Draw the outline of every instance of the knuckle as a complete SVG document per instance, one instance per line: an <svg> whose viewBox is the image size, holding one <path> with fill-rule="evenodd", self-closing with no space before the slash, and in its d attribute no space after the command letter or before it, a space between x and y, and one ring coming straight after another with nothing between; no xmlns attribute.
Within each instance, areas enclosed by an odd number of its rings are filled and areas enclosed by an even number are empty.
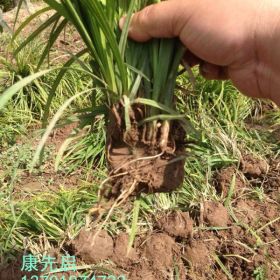
<svg viewBox="0 0 280 280"><path fill-rule="evenodd" d="M154 18L153 13L154 15L154 4L143 9L138 15L138 24L143 27L148 27L151 20L152 19Z"/></svg>

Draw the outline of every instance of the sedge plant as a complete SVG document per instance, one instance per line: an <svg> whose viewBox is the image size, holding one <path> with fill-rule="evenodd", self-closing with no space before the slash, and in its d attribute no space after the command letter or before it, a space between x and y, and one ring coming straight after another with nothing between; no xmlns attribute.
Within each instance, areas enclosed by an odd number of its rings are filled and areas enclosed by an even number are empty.
<svg viewBox="0 0 280 280"><path fill-rule="evenodd" d="M0 110L19 89L40 76L49 73L52 69L39 71L56 41L68 25L74 26L84 43L84 48L77 53L71 54L69 60L62 66L49 94L44 108L43 127L47 127L50 108L58 87L64 75L72 68L74 63L79 63L81 67L80 71L92 77L91 104L83 110L83 114L93 118L97 115L104 115L106 128L106 156L110 173L104 189L106 194L124 197L139 191L152 192L173 190L183 182L184 172L184 141L190 127L184 116L179 114L175 109L176 101L174 95L174 91L179 65L185 50L183 46L178 39L154 39L146 43L138 43L128 40L128 29L131 16L134 12L148 5L160 1L156 0L139 1L115 0L43 0L47 5L24 21L19 27L13 36L14 40L31 21L49 11L53 11L52 15L22 42L14 53L17 54L26 46L34 41L43 32L50 29L48 41L41 54L37 67L38 72L15 85L0 96ZM75 99L74 95L69 102L63 105L46 131L37 154L42 150L48 134L62 114L63 110ZM122 32L118 26L119 19L126 14L126 20ZM96 102L96 92L102 92L102 102ZM78 93L79 98L84 93Z"/></svg>

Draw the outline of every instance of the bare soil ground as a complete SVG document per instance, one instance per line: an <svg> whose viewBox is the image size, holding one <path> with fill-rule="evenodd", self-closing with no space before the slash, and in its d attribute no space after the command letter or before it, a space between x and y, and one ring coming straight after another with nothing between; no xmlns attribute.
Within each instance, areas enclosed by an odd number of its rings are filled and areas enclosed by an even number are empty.
<svg viewBox="0 0 280 280"><path fill-rule="evenodd" d="M94 238L96 231L84 228L75 240L70 241L65 249L70 253L76 255L79 262L85 264L102 264L117 275L126 275L128 280L149 279L227 279L225 270L229 272L234 279L252 279L258 268L263 268L269 280L279 279L279 270L280 248L279 244L280 226L279 206L280 202L279 192L280 184L280 160L272 161L268 164L250 156L245 156L239 171L234 167L230 167L220 170L217 174L214 182L219 193L228 197L229 188L234 174L236 176L235 189L227 208L220 203L213 201L206 201L202 204L199 217L193 215L187 212L176 211L169 213L163 213L155 218L152 231L137 237L131 250L127 252L129 237L127 233L123 232L116 236L112 236L107 232L103 230ZM0 274L0 279L7 279L4 275L16 275L11 280L23 275L17 262L5 268ZM263 202L258 201L250 194L259 183L263 184L265 195ZM56 249L56 254L60 255L65 251ZM102 273L96 269L97 275ZM111 261L106 264L106 260Z"/></svg>
<svg viewBox="0 0 280 280"><path fill-rule="evenodd" d="M120 104L113 106L107 129L107 137L106 152L108 165L112 179L110 180L112 191L110 196L117 196L126 191L133 193L140 193L171 192L183 183L184 177L184 162L185 147L184 145L185 133L182 127L175 121L166 126L162 123L158 122L158 127L151 131L148 125L139 126L139 124L145 117L145 110L139 106L133 107L130 114L131 129L126 132L124 107ZM106 186L108 190L110 186Z"/></svg>

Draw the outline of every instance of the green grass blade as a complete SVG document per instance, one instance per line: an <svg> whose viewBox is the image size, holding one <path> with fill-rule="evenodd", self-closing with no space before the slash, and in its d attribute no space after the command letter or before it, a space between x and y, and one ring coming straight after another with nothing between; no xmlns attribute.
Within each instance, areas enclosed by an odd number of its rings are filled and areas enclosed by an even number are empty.
<svg viewBox="0 0 280 280"><path fill-rule="evenodd" d="M128 33L129 29L129 26L133 12L135 6L136 0L132 0L129 7L128 13L127 13L125 21L122 32L119 44L120 54L121 54L121 58L124 59L125 49L126 49Z"/></svg>
<svg viewBox="0 0 280 280"><path fill-rule="evenodd" d="M16 83L12 86L3 92L0 96L0 110L4 108L4 107L15 94L24 87L32 82L36 79L50 72L56 70L54 69L47 69L49 70L44 70L37 73L31 75L23 79Z"/></svg>
<svg viewBox="0 0 280 280"><path fill-rule="evenodd" d="M139 90L140 85L142 80L142 76L138 75L134 82L132 89L131 88L129 97L131 101L133 101L137 95L137 94Z"/></svg>
<svg viewBox="0 0 280 280"><path fill-rule="evenodd" d="M141 198L136 198L134 202L133 212L133 216L132 223L129 236L128 248L127 249L127 253L128 255L133 245L137 231L137 226L139 215L140 208L140 204Z"/></svg>
<svg viewBox="0 0 280 280"><path fill-rule="evenodd" d="M176 111L167 106L163 104L158 102L151 99L141 98L136 98L133 103L139 103L141 104L150 106L161 110L167 112L172 115L176 115L177 113Z"/></svg>
<svg viewBox="0 0 280 280"><path fill-rule="evenodd" d="M125 93L127 93L128 89L127 73L126 69L125 64L121 56L115 35L111 29L109 24L108 23L106 16L103 11L104 11L104 7L102 5L99 1L85 1L85 7L88 8L89 13L95 15L97 23L100 27L108 43L108 47L110 47L117 65L119 72L119 79L121 80L122 90Z"/></svg>
<svg viewBox="0 0 280 280"><path fill-rule="evenodd" d="M133 66L126 63L127 68L131 70L133 72L145 79L146 81L150 82L150 80L147 75L144 74L143 71L140 70L134 67Z"/></svg>
<svg viewBox="0 0 280 280"><path fill-rule="evenodd" d="M26 0L19 0L17 4L17 8L15 17L14 22L14 26L15 28L16 24L20 10L23 4L23 2Z"/></svg>
<svg viewBox="0 0 280 280"><path fill-rule="evenodd" d="M12 38L12 40L16 40L15 39L26 26L28 26L28 25L31 21L39 16L44 13L52 9L50 8L52 7L46 7L44 8L39 10L32 15L30 16L22 23L21 24L17 29L14 34Z"/></svg>
<svg viewBox="0 0 280 280"><path fill-rule="evenodd" d="M234 280L233 276L232 275L225 266L217 255L216 254L213 256L215 260L220 267L224 272L228 278L228 279L233 280Z"/></svg>
<svg viewBox="0 0 280 280"><path fill-rule="evenodd" d="M176 82L177 72L179 66L185 52L185 47L179 42L174 42L176 43L175 48L175 57L174 55L173 60L170 70L169 68L169 73L166 85L165 86L165 94L161 96L160 101L169 106L173 103L173 99Z"/></svg>
<svg viewBox="0 0 280 280"><path fill-rule="evenodd" d="M69 69L69 68L76 60L78 58L82 56L87 53L87 49L84 49L78 53L67 61L63 66L59 72L53 84L48 97L43 116L42 123L43 128L45 128L47 123L48 118L49 116L50 108L52 101L55 96L56 90L60 83L62 79Z"/></svg>
<svg viewBox="0 0 280 280"><path fill-rule="evenodd" d="M71 19L68 13L61 3L58 2L54 0L44 0L45 4L46 3L55 10L62 16L70 21Z"/></svg>
<svg viewBox="0 0 280 280"><path fill-rule="evenodd" d="M161 94L165 91L165 83L166 83L169 71L170 64L173 58L174 40L170 39L162 39L161 38L159 48L155 51L159 52L156 63L157 64L155 69L154 70L154 77L153 96L153 100L160 101L159 98Z"/></svg>
<svg viewBox="0 0 280 280"><path fill-rule="evenodd" d="M23 43L21 43L19 47L15 50L14 55L17 55L25 46L33 41L34 41L35 38L46 29L58 20L60 16L57 12L56 14L55 14L51 17L44 23L37 28Z"/></svg>
<svg viewBox="0 0 280 280"><path fill-rule="evenodd" d="M67 24L67 19L64 19L55 30L52 31L54 32L51 32L48 42L41 56L37 66L37 71L38 71L42 64L45 59L49 53L50 50L60 34ZM56 26L57 25L54 25L54 29ZM57 23L59 20L58 18Z"/></svg>
<svg viewBox="0 0 280 280"><path fill-rule="evenodd" d="M94 89L90 89L76 94L70 98L61 106L52 119L46 130L39 143L32 161L30 169L30 172L32 172L39 159L41 155L41 153L50 134L53 129L58 121L60 119L64 112L71 103L77 98L86 93L88 93L92 91Z"/></svg>

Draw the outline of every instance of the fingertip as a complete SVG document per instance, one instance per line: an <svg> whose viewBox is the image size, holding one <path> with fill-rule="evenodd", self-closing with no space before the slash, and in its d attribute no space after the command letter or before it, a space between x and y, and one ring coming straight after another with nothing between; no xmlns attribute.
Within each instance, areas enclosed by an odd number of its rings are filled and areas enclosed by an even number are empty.
<svg viewBox="0 0 280 280"><path fill-rule="evenodd" d="M131 19L129 30L129 37L134 40L141 42L147 41L152 38L170 38L179 36L179 32L186 21L186 17L180 17L180 16L185 5L184 1L180 1L181 6L182 4L182 9L178 9L178 5L174 5L173 1L162 1L155 4L150 5L146 7L140 11L136 12ZM125 24L125 19L121 17L120 24L121 29ZM177 20L178 18L182 18L184 20Z"/></svg>
<svg viewBox="0 0 280 280"><path fill-rule="evenodd" d="M119 28L122 30L124 26L126 18L126 16L123 16L119 21Z"/></svg>
<svg viewBox="0 0 280 280"><path fill-rule="evenodd" d="M137 21L137 14L133 13L131 17L130 23L128 31L128 36L132 39L139 42L144 42L149 40L150 38L151 40L151 36L150 36L140 28L139 27L136 23L135 25L135 21ZM126 23L127 16L123 16L119 21L119 27L122 31Z"/></svg>

